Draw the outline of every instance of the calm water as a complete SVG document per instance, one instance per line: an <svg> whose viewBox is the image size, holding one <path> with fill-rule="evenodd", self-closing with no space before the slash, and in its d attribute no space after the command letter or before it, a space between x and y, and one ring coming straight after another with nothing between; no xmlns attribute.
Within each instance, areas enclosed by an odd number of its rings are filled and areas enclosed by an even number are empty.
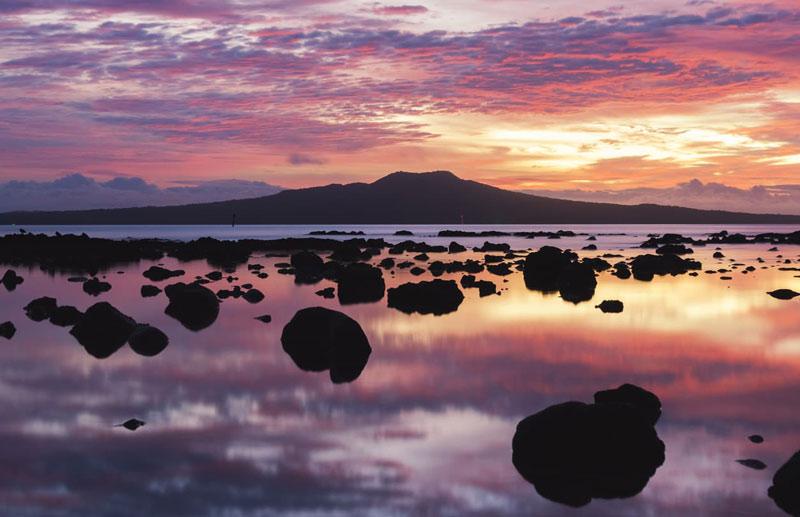
<svg viewBox="0 0 800 517"><path fill-rule="evenodd" d="M164 314L166 297L140 298L141 272L152 264L140 263L106 273L113 290L94 299L64 277L16 268L26 281L13 292L0 291L0 321L13 320L19 332L11 341L0 340L0 397L4 413L0 425L0 505L6 515L225 515L608 515L783 515L766 494L775 470L800 448L800 301L776 301L764 292L783 287L800 291L800 273L770 268L722 282L718 275L659 277L648 283L600 274L594 300L576 305L525 288L520 272L505 278L483 274L503 289L501 296L481 297L471 288L458 311L442 316L406 315L379 303L343 306L313 293L334 283L294 286L293 277L275 274L274 259L254 257L271 275L261 281L241 266L237 276L261 289L267 298L257 305L227 299L214 326L194 334ZM658 394L665 410L656 430L666 445L666 460L640 495L624 500L598 500L576 510L544 499L513 469L510 443L519 419L565 400L590 401L595 390L636 383ZM318 305L339 309L360 322L374 350L362 375L351 384L333 385L326 373L301 372L281 348L280 331L298 309ZM104 361L89 356L63 328L27 320L21 307L42 294L82 309L104 299L139 321L154 324L170 335L170 347L154 358L139 357L126 346ZM270 237L308 233L308 227L185 228L96 227L76 229L96 236L189 238L208 234L223 238ZM776 253L757 246L724 246L725 260L712 259L713 248L695 250L705 269L730 267L731 259L750 265L760 255L770 267L787 258L797 262L800 248L786 246ZM633 226L568 228L594 234L627 233L597 238L601 251L639 243L646 233L672 231L698 235L723 228ZM513 245L526 248L547 244L579 248L587 238L553 241L520 239ZM164 265L186 269L188 278L213 270L205 261L180 264L165 258ZM603 314L593 306L608 297L625 301L624 314ZM148 421L137 433L111 427L133 416ZM758 458L769 466L761 472L734 463L741 458ZM371 236L390 236L397 227L336 228L365 230ZM385 277L389 286L414 278L404 270ZM438 227L408 228L431 242ZM785 227L725 228L750 232L793 230ZM764 434L766 443L754 446L745 438L752 433ZM268 325L252 319L267 312L274 319Z"/></svg>

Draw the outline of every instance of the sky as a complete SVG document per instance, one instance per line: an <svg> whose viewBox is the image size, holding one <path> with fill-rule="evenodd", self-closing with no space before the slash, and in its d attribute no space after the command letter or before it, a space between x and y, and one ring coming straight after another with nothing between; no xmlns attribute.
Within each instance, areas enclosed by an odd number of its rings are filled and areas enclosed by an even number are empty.
<svg viewBox="0 0 800 517"><path fill-rule="evenodd" d="M371 181L395 170L451 170L460 176L507 188L557 191L668 188L695 180L748 190L755 186L794 185L800 175L800 4L796 0L765 3L698 0L595 1L437 0L381 3L351 0L3 0L0 4L0 181L50 182L75 172L101 183L132 176L161 188L231 179L264 182L290 188L340 182Z"/></svg>

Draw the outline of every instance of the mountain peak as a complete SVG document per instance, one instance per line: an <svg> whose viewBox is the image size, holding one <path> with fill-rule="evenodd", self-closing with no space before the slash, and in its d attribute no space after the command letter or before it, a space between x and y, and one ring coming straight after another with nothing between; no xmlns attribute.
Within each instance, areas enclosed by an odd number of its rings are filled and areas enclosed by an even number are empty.
<svg viewBox="0 0 800 517"><path fill-rule="evenodd" d="M391 173L373 182L372 185L393 185L398 184L415 183L420 180L442 182L455 182L463 180L450 171L441 170L426 172L415 172L399 171Z"/></svg>

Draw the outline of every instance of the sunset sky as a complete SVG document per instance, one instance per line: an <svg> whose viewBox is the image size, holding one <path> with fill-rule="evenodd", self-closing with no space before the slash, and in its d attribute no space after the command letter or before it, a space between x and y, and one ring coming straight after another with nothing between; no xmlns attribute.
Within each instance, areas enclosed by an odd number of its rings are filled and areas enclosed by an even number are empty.
<svg viewBox="0 0 800 517"><path fill-rule="evenodd" d="M622 189L671 186L694 179L737 186L800 184L800 2L747 3L694 0L581 1L577 0L436 0L387 3L346 0L4 0L0 4L0 182L16 179L50 181L75 171L104 182L118 176L137 176L165 188L183 182L226 179L257 180L286 187L373 180L393 170L450 169L461 176L513 189Z"/></svg>

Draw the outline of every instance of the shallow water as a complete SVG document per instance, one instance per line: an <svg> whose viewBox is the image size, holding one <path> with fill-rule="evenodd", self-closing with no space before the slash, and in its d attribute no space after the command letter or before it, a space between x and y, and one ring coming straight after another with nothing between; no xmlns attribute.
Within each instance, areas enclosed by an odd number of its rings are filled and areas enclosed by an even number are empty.
<svg viewBox="0 0 800 517"><path fill-rule="evenodd" d="M651 282L621 280L601 272L593 301L575 305L554 296L526 290L520 272L503 279L483 273L503 288L502 295L479 298L476 289L465 290L466 300L457 311L443 316L407 315L379 303L343 306L313 294L333 282L300 287L273 267L284 258L251 258L267 266L269 278L260 280L240 266L238 283L251 282L267 295L259 305L227 299L214 326L194 334L164 314L166 297L140 298L145 262L105 273L114 289L94 299L64 277L16 268L26 281L11 293L0 288L0 322L11 319L19 330L11 341L0 340L0 397L4 409L0 429L0 503L10 515L728 515L783 515L766 493L775 470L800 447L800 301L779 301L764 293L777 288L800 290L799 272L777 270L783 259L799 260L800 247L783 246L779 252L767 252L767 246L724 246L725 259L712 259L713 247L695 249L705 269L730 268L731 260L752 265L760 255L768 268L744 276L739 266L730 282L713 275L657 277ZM596 500L577 510L541 498L511 465L511 439L519 419L565 400L590 401L594 392L631 381L658 394L664 413L656 428L666 447L666 460L640 494L628 499ZM333 385L327 373L302 372L282 350L279 333L298 308L318 305L341 310L360 322L374 350L360 378L349 384ZM26 319L21 307L44 294L81 309L105 299L139 321L154 324L170 335L171 345L157 357L139 357L126 346L105 361L90 357L65 329ZM587 234L627 233L598 238L599 252L581 252L593 257L668 228L640 227L587 228ZM215 269L202 261L181 264L165 258L164 265L185 269L189 279ZM593 306L609 297L625 302L623 314L603 314ZM514 247L536 247L547 244L578 248L584 236L568 241L525 240ZM115 228L88 231L93 235L138 236L149 229ZM136 433L111 426L134 416L148 423ZM750 470L734 460L757 458L769 465L764 471ZM395 277L384 275L389 285L418 278L397 270ZM765 444L754 445L745 438L754 432L766 436ZM757 227L750 232L789 231L793 228ZM268 325L252 319L267 312L274 319ZM250 236L277 236L243 226ZM693 227L697 234L723 229ZM371 229L389 235L399 228ZM225 280L210 285L214 289L226 287Z"/></svg>

